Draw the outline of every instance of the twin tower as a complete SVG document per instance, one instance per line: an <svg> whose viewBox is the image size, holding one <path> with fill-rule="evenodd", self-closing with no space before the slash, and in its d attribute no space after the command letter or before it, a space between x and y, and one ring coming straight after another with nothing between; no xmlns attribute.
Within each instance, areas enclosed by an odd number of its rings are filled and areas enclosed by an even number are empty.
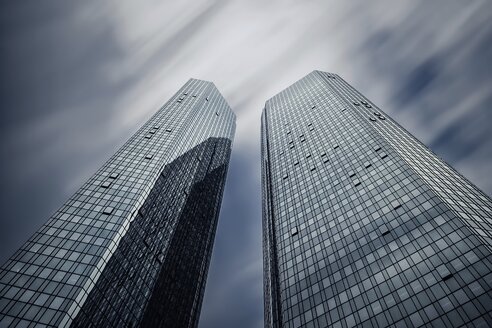
<svg viewBox="0 0 492 328"><path fill-rule="evenodd" d="M264 291L265 327L426 327L492 326L492 200L336 74L314 71L266 102L262 117L261 145L262 157ZM134 135L4 264L0 271L0 327L197 327L235 129L235 116L213 83L191 79Z"/></svg>

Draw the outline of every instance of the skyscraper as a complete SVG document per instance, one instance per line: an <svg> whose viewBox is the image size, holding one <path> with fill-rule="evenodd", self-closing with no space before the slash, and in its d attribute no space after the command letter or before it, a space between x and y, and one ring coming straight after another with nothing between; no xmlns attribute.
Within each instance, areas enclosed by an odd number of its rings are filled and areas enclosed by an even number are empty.
<svg viewBox="0 0 492 328"><path fill-rule="evenodd" d="M5 263L0 272L0 327L21 327L43 326L105 327L197 327L235 128L235 115L214 85L209 82L191 79L113 156Z"/></svg>
<svg viewBox="0 0 492 328"><path fill-rule="evenodd" d="M492 326L492 202L490 198L434 154L413 136L337 75L314 71L267 101L262 116L262 160L265 326L270 327L395 327L430 326L441 327L464 326Z"/></svg>

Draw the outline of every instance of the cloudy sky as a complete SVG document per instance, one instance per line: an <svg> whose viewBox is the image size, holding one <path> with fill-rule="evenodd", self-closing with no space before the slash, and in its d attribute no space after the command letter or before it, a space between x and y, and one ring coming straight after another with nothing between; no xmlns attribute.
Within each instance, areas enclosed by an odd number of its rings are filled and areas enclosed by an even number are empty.
<svg viewBox="0 0 492 328"><path fill-rule="evenodd" d="M262 327L262 282L259 131L261 109L267 99L315 69L338 73L488 194L492 194L492 3L488 1L415 1L326 1L261 0L227 1L120 1L21 1L2 2L0 6L0 29L1 171L0 262L4 262L48 217L190 77L214 81L237 115L237 132L201 317L200 327Z"/></svg>

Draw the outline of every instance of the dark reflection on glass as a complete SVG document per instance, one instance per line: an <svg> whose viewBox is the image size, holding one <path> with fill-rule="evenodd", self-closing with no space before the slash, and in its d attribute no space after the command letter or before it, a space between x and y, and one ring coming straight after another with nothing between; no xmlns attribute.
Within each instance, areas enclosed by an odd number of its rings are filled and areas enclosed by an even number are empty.
<svg viewBox="0 0 492 328"><path fill-rule="evenodd" d="M227 168L230 155L231 140L223 138L210 138L164 167L161 175L108 263L72 325L76 327L86 327L92 324L99 326L191 327L197 325L215 233Z"/></svg>

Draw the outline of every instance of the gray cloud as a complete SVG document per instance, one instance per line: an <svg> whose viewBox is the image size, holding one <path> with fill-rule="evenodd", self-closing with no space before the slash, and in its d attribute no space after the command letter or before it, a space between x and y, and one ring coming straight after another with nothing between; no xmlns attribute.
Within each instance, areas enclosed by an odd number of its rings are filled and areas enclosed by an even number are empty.
<svg viewBox="0 0 492 328"><path fill-rule="evenodd" d="M261 327L263 314L262 309L262 271L261 228L261 212L258 204L261 200L259 183L255 165L251 165L252 158L234 149L228 176L221 213L221 218L219 222L207 287L203 310L201 316L201 326L213 328L218 326L227 327ZM259 162L259 155L253 157Z"/></svg>
<svg viewBox="0 0 492 328"><path fill-rule="evenodd" d="M168 3L149 1L126 3L109 0L72 3L52 0L39 3L5 2L0 7L0 38L1 56L0 95L2 111L0 150L3 158L0 233L2 244L0 260L5 260L86 179L165 101L190 77L213 80L238 115L237 133L200 323L201 327L262 327L262 302L259 120L264 101L314 69L330 71L340 74L489 194L492 190L492 178L489 172L492 161L491 113L492 67L489 63L492 53L492 5L487 1L399 1L307 2L285 1L195 1Z"/></svg>

